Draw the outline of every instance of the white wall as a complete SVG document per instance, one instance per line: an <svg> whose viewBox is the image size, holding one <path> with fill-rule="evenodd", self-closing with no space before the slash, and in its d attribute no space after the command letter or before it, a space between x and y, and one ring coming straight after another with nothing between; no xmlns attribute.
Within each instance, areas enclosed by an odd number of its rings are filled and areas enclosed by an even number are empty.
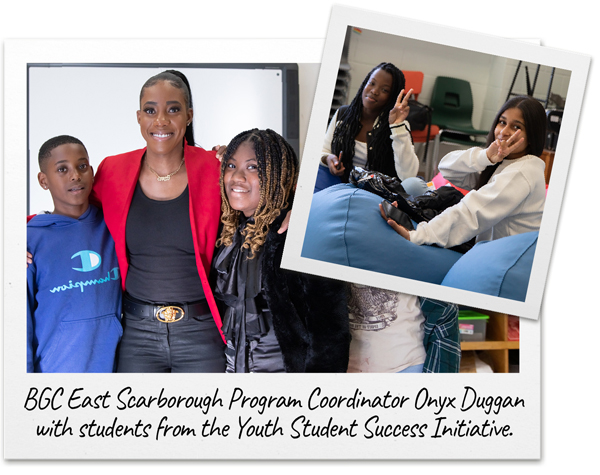
<svg viewBox="0 0 600 475"><path fill-rule="evenodd" d="M140 133L135 114L139 106L139 93L141 86L147 79L166 68L57 67L47 68L30 68L29 87L29 149L30 153L29 188L29 213L53 209L51 196L38 185L37 176L39 170L37 158L40 146L50 137L63 134L72 135L82 140L89 152L91 164L95 169L104 157L144 147L145 143ZM269 128L282 133L282 84L278 72L271 70L236 69L234 74L228 69L179 68L189 79L194 103L194 127L196 143L206 149L218 144L225 146L234 135L249 128ZM298 64L299 86L299 145L300 157L303 149L320 64Z"/></svg>

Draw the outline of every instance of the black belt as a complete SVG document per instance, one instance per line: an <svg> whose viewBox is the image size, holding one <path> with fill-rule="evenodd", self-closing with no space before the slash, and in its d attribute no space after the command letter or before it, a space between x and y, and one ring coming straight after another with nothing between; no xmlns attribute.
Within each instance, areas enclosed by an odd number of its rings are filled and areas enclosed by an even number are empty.
<svg viewBox="0 0 600 475"><path fill-rule="evenodd" d="M209 306L205 298L196 302L181 304L177 303L159 304L146 303L125 295L123 299L123 312L138 316L154 318L164 323L172 323L192 317L205 315L211 313Z"/></svg>

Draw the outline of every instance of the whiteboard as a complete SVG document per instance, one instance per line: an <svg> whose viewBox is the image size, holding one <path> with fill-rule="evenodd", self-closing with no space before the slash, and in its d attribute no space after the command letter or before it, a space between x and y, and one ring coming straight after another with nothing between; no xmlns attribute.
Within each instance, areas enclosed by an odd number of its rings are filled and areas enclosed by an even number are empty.
<svg viewBox="0 0 600 475"><path fill-rule="evenodd" d="M164 65L28 64L28 214L38 213L43 210L54 210L50 193L39 186L37 175L39 171L38 154L40 146L51 137L66 134L80 139L87 148L91 164L95 170L104 157L145 147L136 118L141 87L147 79L167 69L177 69L185 74L190 83L194 112L193 123L196 145L209 149L216 145L225 145L238 133L251 128L270 128L283 135L298 152L298 73L296 64L222 64Z"/></svg>

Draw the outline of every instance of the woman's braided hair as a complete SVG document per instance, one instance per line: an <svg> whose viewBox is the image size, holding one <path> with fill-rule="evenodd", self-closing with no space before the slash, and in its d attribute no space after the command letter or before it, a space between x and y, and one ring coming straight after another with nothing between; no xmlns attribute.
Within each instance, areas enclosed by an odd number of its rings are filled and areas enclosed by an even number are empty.
<svg viewBox="0 0 600 475"><path fill-rule="evenodd" d="M334 131L331 147L332 153L338 156L342 152L342 162L345 168L343 180L347 182L349 174L352 168L352 163L355 151L355 139L361 128L361 119L363 106L362 95L365 87L373 74L380 69L392 75L392 88L388 100L380 114L369 145L373 149L369 151L366 166L368 170L377 171L397 178L394 161L392 142L390 138L391 132L389 125L389 112L394 106L400 91L405 88L405 77L401 70L391 63L384 63L379 64L368 73L355 96L342 117L337 116L338 124Z"/></svg>
<svg viewBox="0 0 600 475"><path fill-rule="evenodd" d="M217 246L222 245L226 246L231 245L233 237L239 224L240 212L231 208L224 186L224 175L229 158L234 155L241 144L248 142L253 146L256 156L260 188L260 200L254 215L254 223L249 223L245 228L242 248L250 249L252 258L263 245L271 225L280 214L290 206L297 181L299 164L295 151L280 135L269 129L264 130L252 129L239 134L229 143L221 165L220 184L222 203L222 215L221 220L223 227Z"/></svg>

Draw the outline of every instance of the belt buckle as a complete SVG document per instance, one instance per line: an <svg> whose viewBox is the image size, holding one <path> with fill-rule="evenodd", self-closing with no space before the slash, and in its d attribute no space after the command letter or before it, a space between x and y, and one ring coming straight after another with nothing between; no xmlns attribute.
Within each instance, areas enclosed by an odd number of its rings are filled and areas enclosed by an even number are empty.
<svg viewBox="0 0 600 475"><path fill-rule="evenodd" d="M176 322L180 320L184 317L185 312L181 307L175 306L163 306L156 310L156 317L160 322L167 323L171 323Z"/></svg>

